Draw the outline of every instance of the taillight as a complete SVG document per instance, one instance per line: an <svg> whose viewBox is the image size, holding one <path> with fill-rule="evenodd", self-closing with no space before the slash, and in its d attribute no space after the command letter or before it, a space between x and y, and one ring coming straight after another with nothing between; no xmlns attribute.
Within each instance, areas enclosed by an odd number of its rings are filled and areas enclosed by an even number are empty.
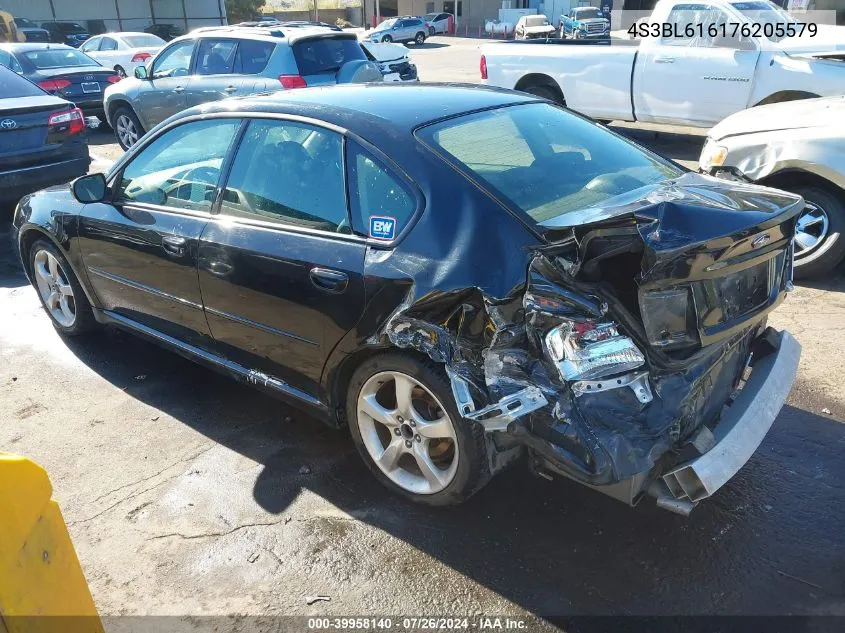
<svg viewBox="0 0 845 633"><path fill-rule="evenodd" d="M114 84L118 82L122 79L121 76L116 74L117 75L110 75L107 79L110 84Z"/></svg>
<svg viewBox="0 0 845 633"><path fill-rule="evenodd" d="M51 128L56 127L58 132L66 132L71 135L81 132L86 128L82 111L78 107L73 109L51 115L48 120L48 126Z"/></svg>
<svg viewBox="0 0 845 633"><path fill-rule="evenodd" d="M144 62L150 58L152 54L145 52L141 52L134 54L130 61L133 63Z"/></svg>
<svg viewBox="0 0 845 633"><path fill-rule="evenodd" d="M592 321L568 322L549 331L544 338L547 354L557 365L563 380L592 380L636 369L645 363L645 357L629 337L621 335L614 322L597 323Z"/></svg>
<svg viewBox="0 0 845 633"><path fill-rule="evenodd" d="M301 75L280 75L279 80L282 86L286 89L304 88L308 86L307 85L304 79Z"/></svg>
<svg viewBox="0 0 845 633"><path fill-rule="evenodd" d="M486 58L484 55L481 55L480 62L480 70L481 78L486 80L488 77Z"/></svg>
<svg viewBox="0 0 845 633"><path fill-rule="evenodd" d="M37 85L46 91L51 92L60 91L66 88L71 85L71 82L65 79L50 79L39 82Z"/></svg>

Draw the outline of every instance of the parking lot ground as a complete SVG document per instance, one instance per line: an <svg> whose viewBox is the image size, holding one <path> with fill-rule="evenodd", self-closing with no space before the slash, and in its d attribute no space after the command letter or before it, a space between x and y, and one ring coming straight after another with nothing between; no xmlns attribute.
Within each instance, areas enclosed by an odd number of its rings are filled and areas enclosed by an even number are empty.
<svg viewBox="0 0 845 633"><path fill-rule="evenodd" d="M248 615L302 614L642 614L845 615L845 424L845 278L842 268L826 280L800 284L769 320L775 327L788 327L804 346L799 376L788 402L761 447L739 475L686 519L658 509L647 498L635 510L568 481L550 482L532 477L517 463L461 508L435 510L416 506L387 493L367 472L345 432L332 430L274 400L129 335L109 329L84 339L64 340L55 333L11 252L8 218L0 228L0 448L29 456L48 470L96 602L102 614ZM701 132L625 126L616 128L688 164L700 150ZM411 50L417 62L455 69L473 55L471 45ZM92 134L92 153L108 161L121 155L106 130ZM305 597L318 595L331 598L308 606Z"/></svg>

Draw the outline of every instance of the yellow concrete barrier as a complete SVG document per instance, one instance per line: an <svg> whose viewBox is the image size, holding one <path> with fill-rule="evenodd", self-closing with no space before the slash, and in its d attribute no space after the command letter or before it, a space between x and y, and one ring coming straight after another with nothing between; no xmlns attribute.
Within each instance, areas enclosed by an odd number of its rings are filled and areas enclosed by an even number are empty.
<svg viewBox="0 0 845 633"><path fill-rule="evenodd" d="M103 633L103 628L58 505L52 498L52 486L44 469L24 457L0 452L0 617L0 633Z"/></svg>

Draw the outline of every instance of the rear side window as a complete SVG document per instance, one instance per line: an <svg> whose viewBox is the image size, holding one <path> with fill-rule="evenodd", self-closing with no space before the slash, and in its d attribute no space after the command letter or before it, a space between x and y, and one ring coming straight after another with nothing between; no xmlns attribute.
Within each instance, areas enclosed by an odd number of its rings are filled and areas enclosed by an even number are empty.
<svg viewBox="0 0 845 633"><path fill-rule="evenodd" d="M11 62L3 57L9 54L4 51L0 51L0 98L15 98L35 96L43 96L45 93L32 83L10 70L5 66Z"/></svg>
<svg viewBox="0 0 845 633"><path fill-rule="evenodd" d="M241 40L238 45L237 51L235 55L234 66L234 72L241 74L257 74L263 72L276 45L270 42L247 40Z"/></svg>
<svg viewBox="0 0 845 633"><path fill-rule="evenodd" d="M392 239L400 234L414 213L416 206L414 198L405 185L382 164L378 159L351 140L348 144L348 163L350 190L350 201L354 226L357 232L381 239ZM380 231L378 226L374 224L385 220L395 222L387 233Z"/></svg>
<svg viewBox="0 0 845 633"><path fill-rule="evenodd" d="M310 39L296 42L293 46L293 52L296 60L300 75L305 76L318 74L335 73L347 62L355 60L367 60L357 39L345 37L341 38L335 37Z"/></svg>

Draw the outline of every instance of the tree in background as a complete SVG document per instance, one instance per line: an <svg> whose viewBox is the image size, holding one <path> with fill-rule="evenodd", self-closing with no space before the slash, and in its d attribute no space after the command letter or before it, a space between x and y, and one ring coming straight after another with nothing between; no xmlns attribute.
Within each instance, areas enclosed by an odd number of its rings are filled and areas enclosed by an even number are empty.
<svg viewBox="0 0 845 633"><path fill-rule="evenodd" d="M260 17L261 9L265 4L265 0L225 0L225 4L229 23L234 24L241 22L254 20L256 17Z"/></svg>

